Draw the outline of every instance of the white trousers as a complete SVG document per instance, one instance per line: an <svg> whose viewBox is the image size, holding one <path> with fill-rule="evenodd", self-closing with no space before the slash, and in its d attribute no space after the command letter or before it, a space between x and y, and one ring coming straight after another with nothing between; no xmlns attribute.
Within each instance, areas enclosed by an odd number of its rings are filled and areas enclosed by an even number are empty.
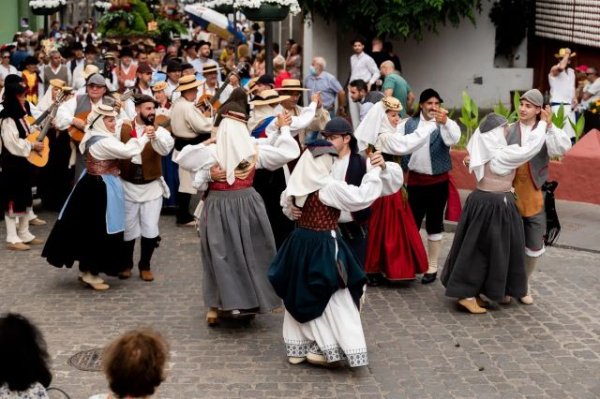
<svg viewBox="0 0 600 399"><path fill-rule="evenodd" d="M146 238L156 238L159 234L159 222L162 205L162 196L153 200L139 203L125 200L125 223L124 240L128 241L136 239L142 236Z"/></svg>

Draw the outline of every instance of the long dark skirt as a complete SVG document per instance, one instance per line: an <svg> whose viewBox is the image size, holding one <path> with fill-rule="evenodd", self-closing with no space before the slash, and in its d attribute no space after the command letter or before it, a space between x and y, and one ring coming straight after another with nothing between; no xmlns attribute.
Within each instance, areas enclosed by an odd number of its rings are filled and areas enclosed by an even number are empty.
<svg viewBox="0 0 600 399"><path fill-rule="evenodd" d="M281 306L281 302L268 281L267 272L269 265L276 253L273 236L261 196L252 188L227 191L209 191L200 219L201 251L202 264L204 271L204 297L206 306L229 310L257 310L261 312L267 312Z"/></svg>
<svg viewBox="0 0 600 399"><path fill-rule="evenodd" d="M73 184L74 172L73 168L69 168L69 160L71 155L70 138L66 131L56 132L53 128L48 134L50 149L51 147L48 164L41 170L40 178L38 185L40 195L44 209L56 211L60 211L72 188Z"/></svg>
<svg viewBox="0 0 600 399"><path fill-rule="evenodd" d="M89 271L94 274L103 273L110 275L115 275L123 269L123 232L112 234L107 234L106 215L107 199L106 186L101 176L94 176L85 174L75 186L62 213L62 217L56 222L48 238L41 256L46 258L49 264L59 268L64 267L71 268L75 261L79 261L79 267L81 271Z"/></svg>
<svg viewBox="0 0 600 399"><path fill-rule="evenodd" d="M493 300L501 300L504 296L521 297L527 294L527 288L524 264L524 234L522 221L515 204L514 196L510 193L502 193L486 192L477 190L470 194L466 202L454 239L440 279L446 288L446 295L450 297L465 298L483 294Z"/></svg>

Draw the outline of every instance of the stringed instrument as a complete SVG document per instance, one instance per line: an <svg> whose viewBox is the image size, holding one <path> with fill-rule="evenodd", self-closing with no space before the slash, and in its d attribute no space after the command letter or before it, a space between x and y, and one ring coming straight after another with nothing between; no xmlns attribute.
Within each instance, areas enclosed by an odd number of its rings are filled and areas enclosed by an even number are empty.
<svg viewBox="0 0 600 399"><path fill-rule="evenodd" d="M171 131L171 121L169 116L162 114L155 116L155 127L162 127L170 131Z"/></svg>
<svg viewBox="0 0 600 399"><path fill-rule="evenodd" d="M220 96L225 89L229 84L229 79L233 74L240 76L243 71L249 67L249 63L243 62L237 65L232 71L228 73L219 89L215 93L214 95L210 96L210 94L203 94L198 100L195 106L199 108L203 111L207 111L208 109L212 109L217 110L221 105L219 101Z"/></svg>
<svg viewBox="0 0 600 399"><path fill-rule="evenodd" d="M84 136L85 132L72 125L68 128L68 132L70 136L75 143L80 143ZM128 90L120 96L119 100L122 104L127 100L132 97L134 93L132 90ZM78 113L74 117L83 121L87 123L87 118L91 112L91 111L86 111Z"/></svg>
<svg viewBox="0 0 600 399"><path fill-rule="evenodd" d="M27 159L30 163L38 167L44 167L48 163L50 150L49 141L48 137L46 137L48 131L56 115L59 106L69 95L72 89L69 87L64 87L58 92L56 100L48 109L46 115L44 118L44 124L41 130L36 130L27 136L26 140L32 144L42 142L44 146L43 150L40 152L32 150Z"/></svg>

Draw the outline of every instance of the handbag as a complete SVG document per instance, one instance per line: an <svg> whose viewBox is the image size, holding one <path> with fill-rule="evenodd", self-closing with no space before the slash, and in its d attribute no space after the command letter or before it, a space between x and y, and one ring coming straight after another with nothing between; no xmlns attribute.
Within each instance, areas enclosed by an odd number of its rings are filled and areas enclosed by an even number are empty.
<svg viewBox="0 0 600 399"><path fill-rule="evenodd" d="M544 203L546 215L546 232L544 238L545 246L552 246L560 235L561 227L556 209L555 198L554 194L559 182L553 181L543 183L542 190L544 193Z"/></svg>

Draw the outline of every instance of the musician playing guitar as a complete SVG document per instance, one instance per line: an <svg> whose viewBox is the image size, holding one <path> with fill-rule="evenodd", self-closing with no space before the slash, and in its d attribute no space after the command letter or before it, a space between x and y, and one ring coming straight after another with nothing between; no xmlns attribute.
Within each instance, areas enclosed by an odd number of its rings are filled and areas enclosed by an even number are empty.
<svg viewBox="0 0 600 399"><path fill-rule="evenodd" d="M87 117L94 107L98 106L107 92L106 82L103 76L97 73L89 76L86 82L86 94L75 96L60 106L58 110L55 125L58 130L64 130L69 129L69 132L76 146L83 136L84 129L87 122ZM76 150L75 179L77 180L84 168L84 162L82 154Z"/></svg>

